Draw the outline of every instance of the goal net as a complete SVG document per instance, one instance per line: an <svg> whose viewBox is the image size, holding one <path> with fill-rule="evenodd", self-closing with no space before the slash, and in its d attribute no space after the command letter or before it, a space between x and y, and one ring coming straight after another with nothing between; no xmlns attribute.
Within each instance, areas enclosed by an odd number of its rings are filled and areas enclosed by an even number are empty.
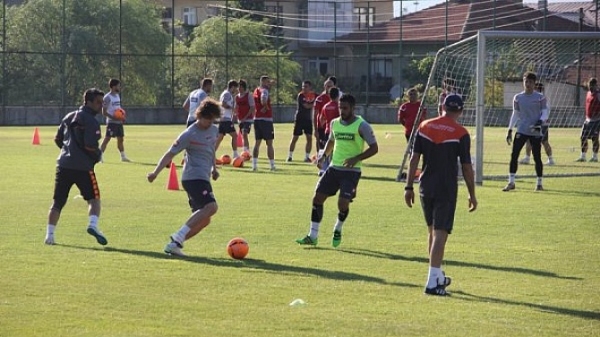
<svg viewBox="0 0 600 337"><path fill-rule="evenodd" d="M422 99L422 106L428 106L429 118L436 116L440 93L445 92L454 92L462 95L465 105L460 122L468 128L472 138L471 148L477 184L481 184L484 179L506 179L512 147L507 145L505 137L512 110L513 96L523 90L523 74L527 71L533 71L542 85L550 110L548 140L555 165L547 165L548 157L543 147L544 177L586 175L600 175L600 164L595 162L575 162L581 154L580 131L585 118L585 98L587 94L587 83L590 78L600 76L600 32L540 32L480 31L477 35L444 48L437 53ZM415 125L396 180L403 180L417 125ZM529 165L520 164L517 177L535 176L532 155ZM590 143L587 159L591 158L592 147ZM527 150L523 148L520 159L524 157Z"/></svg>

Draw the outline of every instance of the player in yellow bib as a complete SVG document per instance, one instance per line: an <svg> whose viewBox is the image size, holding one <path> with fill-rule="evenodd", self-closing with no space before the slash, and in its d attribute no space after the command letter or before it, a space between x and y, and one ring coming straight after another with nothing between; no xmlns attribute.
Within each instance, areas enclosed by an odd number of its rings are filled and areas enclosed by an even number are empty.
<svg viewBox="0 0 600 337"><path fill-rule="evenodd" d="M323 175L319 178L313 198L310 230L307 236L295 241L302 245L316 245L318 241L318 232L323 216L323 204L328 197L333 196L339 191L338 204L338 217L334 227L332 242L333 247L339 246L342 238L342 227L349 213L349 204L356 195L356 190L361 174L361 165L362 161L375 155L378 151L378 146L372 128L363 118L354 114L355 98L351 95L342 95L339 105L340 116L331 122L331 132L323 153L318 159L318 165L320 169L326 157L331 156L332 162ZM364 150L365 143L369 146Z"/></svg>

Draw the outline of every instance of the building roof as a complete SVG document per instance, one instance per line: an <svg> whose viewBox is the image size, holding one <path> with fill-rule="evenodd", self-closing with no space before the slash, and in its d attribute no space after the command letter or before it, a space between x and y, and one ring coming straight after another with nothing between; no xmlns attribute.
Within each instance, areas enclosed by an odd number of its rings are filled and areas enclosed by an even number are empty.
<svg viewBox="0 0 600 337"><path fill-rule="evenodd" d="M547 9L548 13L555 14L575 22L579 22L579 12L580 8L583 9L584 18L584 22L589 25L595 27L597 18L596 15L597 10L594 1L580 1L578 2L565 2L547 3ZM539 8L539 3L527 3L526 5L535 9L543 10L543 8Z"/></svg>
<svg viewBox="0 0 600 337"><path fill-rule="evenodd" d="M486 0L482 1L466 0L450 0L447 4L443 3L376 25L367 30L356 31L338 38L336 42L345 43L365 43L368 39L369 43L396 43L401 40L405 42L444 43L444 42L453 43L474 35L480 30L494 29L499 30L538 31L543 30L544 12L525 5L521 1L507 0ZM577 23L554 14L555 15L546 15L545 31L578 31L579 27ZM587 25L582 29L586 31L593 31L594 27Z"/></svg>

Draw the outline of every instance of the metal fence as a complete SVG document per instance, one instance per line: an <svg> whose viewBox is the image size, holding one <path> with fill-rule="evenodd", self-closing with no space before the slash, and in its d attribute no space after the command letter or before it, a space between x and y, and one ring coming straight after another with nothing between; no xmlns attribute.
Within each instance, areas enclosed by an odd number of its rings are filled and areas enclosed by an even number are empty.
<svg viewBox="0 0 600 337"><path fill-rule="evenodd" d="M315 83L315 91L320 91L323 82L329 75L336 75L341 91L355 94L359 104L389 103L408 86L426 82L427 70L416 69L415 63L433 54L447 43L449 30L448 9L460 1L328 1L290 0L273 1L145 0L2 0L0 77L2 109L8 106L72 106L81 103L81 94L87 87L100 87L106 91L109 78L120 78L123 86L123 102L130 106L180 106L189 92L195 88L203 77L212 77L216 83L213 95L218 95L230 79L246 78L252 88L258 84L258 78L265 74L277 79L273 94L275 104L293 104L302 80L308 79ZM402 22L419 10L433 6L445 6L447 15L437 41L425 43L381 39L392 21L396 28L402 32ZM490 21L504 15L498 1L487 0L490 4ZM360 31L359 42L349 37ZM545 13L538 19L545 23Z"/></svg>

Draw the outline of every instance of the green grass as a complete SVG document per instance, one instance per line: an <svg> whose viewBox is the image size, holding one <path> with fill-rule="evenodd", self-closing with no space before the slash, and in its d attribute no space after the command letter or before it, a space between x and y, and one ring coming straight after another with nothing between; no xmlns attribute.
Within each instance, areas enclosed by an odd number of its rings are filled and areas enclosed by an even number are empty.
<svg viewBox="0 0 600 337"><path fill-rule="evenodd" d="M300 163L303 141L299 143L294 163L285 163L291 125L276 125L276 158L279 171L270 173L261 148L260 172L223 167L220 178L213 185L220 208L211 225L186 245L187 259L170 258L161 252L169 237L189 215L185 192L165 190L169 172L164 170L153 185L144 178L183 127L179 126L126 126L126 150L133 163L120 163L114 140L109 145L104 164L96 166L104 206L99 225L109 239L108 247L100 247L86 232L86 205L73 188L56 233L57 246L43 245L48 209L51 202L57 148L51 143L55 127L40 127L42 146L31 146L32 127L0 127L0 199L2 203L0 215L0 336L465 336L596 336L600 327L600 245L597 238L600 194L600 177L546 178L544 193L533 193L534 178L517 179L517 191L501 193L505 181L486 181L478 188L479 210L468 214L465 188L461 185L454 231L448 242L444 269L454 280L449 299L422 295L427 273L426 232L419 203L411 210L404 205L402 184L394 182L406 141L396 125L374 125L381 152L367 162L344 232L344 240L338 249L331 248L331 230L337 214L335 199L327 200L318 248L303 248L293 242L308 232L311 200L317 178L315 166ZM558 165L551 170L571 172L577 155L564 150L578 140L553 131ZM495 139L486 150L506 171L510 148L504 144L504 129L486 129L486 138ZM236 235L248 239L250 254L243 262L230 259L226 253L225 244ZM304 299L305 305L289 306L294 299ZM591 170L600 170L600 165L582 163ZM532 165L519 170L534 171Z"/></svg>

